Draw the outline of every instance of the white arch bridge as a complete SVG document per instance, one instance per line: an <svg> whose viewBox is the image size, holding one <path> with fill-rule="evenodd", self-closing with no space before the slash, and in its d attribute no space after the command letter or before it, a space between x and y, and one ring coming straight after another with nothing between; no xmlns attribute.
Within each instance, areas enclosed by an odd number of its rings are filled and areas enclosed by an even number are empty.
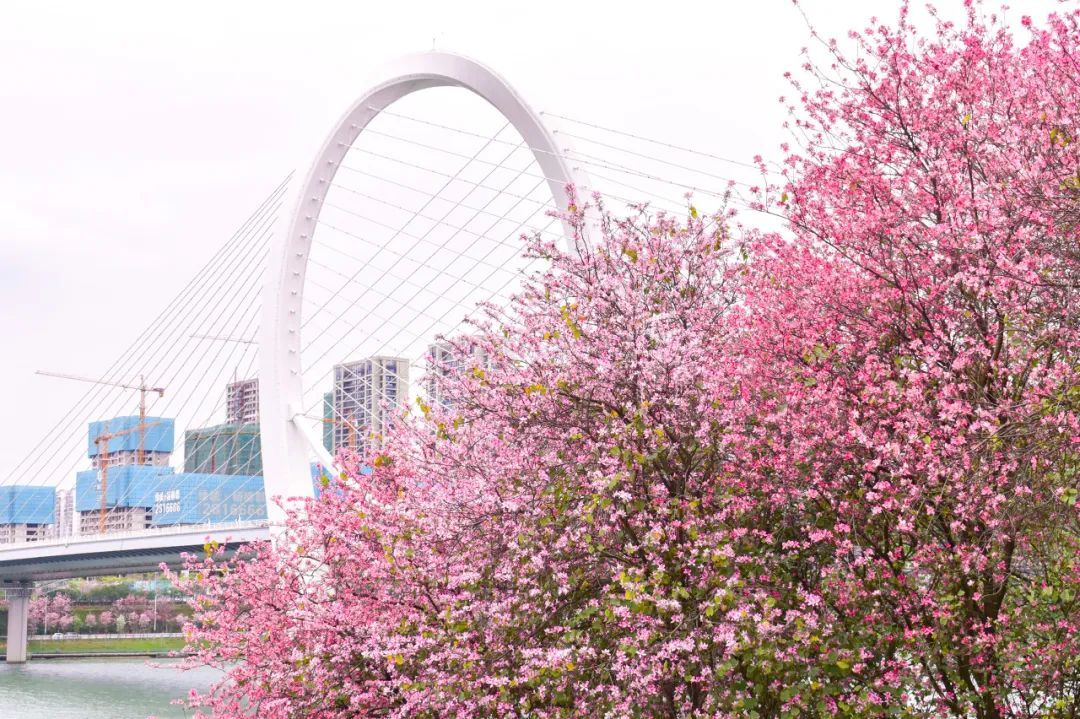
<svg viewBox="0 0 1080 719"><path fill-rule="evenodd" d="M590 122L534 111L504 79L480 63L460 55L435 52L409 56L386 68L338 121L293 192L292 210L284 213L289 177L279 185L108 370L86 380L90 388L0 481L0 582L8 601L7 662L26 661L28 604L34 581L156 570L162 563L177 567L182 552L200 552L208 539L235 545L269 538L285 511L268 497L311 497L317 475L334 464L335 450L368 450L388 428L391 416L417 394L441 402L440 378L486 360L467 340L481 303L496 313L540 260L523 253L525 235L567 244L570 230L554 213L567 209L569 185L616 208L647 202L652 209L686 213L688 192L706 211L740 203L738 189L754 179L754 165ZM590 215L586 235L599 232Z"/></svg>

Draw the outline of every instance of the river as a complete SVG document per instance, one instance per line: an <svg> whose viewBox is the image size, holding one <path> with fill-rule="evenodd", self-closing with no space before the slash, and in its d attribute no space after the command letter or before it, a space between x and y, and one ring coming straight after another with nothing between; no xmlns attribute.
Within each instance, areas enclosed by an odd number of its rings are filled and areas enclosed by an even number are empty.
<svg viewBox="0 0 1080 719"><path fill-rule="evenodd" d="M144 659L117 658L113 659L38 659L22 665L0 664L0 719L144 719L152 715L162 719L178 719L192 716L194 712L169 704L172 700L186 697L190 688L206 689L217 675L213 670L204 669L182 672L168 666L150 667ZM160 660L163 665L170 660Z"/></svg>

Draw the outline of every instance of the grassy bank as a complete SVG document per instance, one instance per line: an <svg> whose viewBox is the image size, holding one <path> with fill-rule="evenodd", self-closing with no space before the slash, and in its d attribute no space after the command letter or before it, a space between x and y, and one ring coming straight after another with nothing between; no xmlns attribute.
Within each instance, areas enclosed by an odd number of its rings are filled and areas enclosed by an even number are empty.
<svg viewBox="0 0 1080 719"><path fill-rule="evenodd" d="M86 638L55 640L30 640L29 645L29 654L51 654L111 652L135 652L156 653L182 650L184 644L183 639L170 637L155 638L107 639ZM6 652L6 644L0 640L0 653Z"/></svg>

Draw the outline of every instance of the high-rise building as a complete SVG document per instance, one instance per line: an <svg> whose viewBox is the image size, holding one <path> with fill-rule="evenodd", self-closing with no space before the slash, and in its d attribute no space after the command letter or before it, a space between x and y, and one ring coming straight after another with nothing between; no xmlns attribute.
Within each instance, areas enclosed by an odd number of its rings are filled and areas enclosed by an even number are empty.
<svg viewBox="0 0 1080 719"><path fill-rule="evenodd" d="M226 424L235 425L256 424L259 420L259 387L257 379L248 379L227 384L226 399Z"/></svg>
<svg viewBox="0 0 1080 719"><path fill-rule="evenodd" d="M332 403L333 413L333 448L351 447L361 451L370 450L376 437L385 434L394 412L406 404L408 395L409 360L399 357L376 356L359 361L335 365Z"/></svg>
<svg viewBox="0 0 1080 719"><path fill-rule="evenodd" d="M44 486L10 485L0 488L0 544L33 541L45 538L48 529L55 521L55 497L53 488Z"/></svg>
<svg viewBox="0 0 1080 719"><path fill-rule="evenodd" d="M55 495L55 522L51 535L60 538L71 537L75 535L77 527L75 505L75 488L63 489L57 488Z"/></svg>
<svg viewBox="0 0 1080 719"><path fill-rule="evenodd" d="M445 390L446 380L456 374L474 367L485 368L489 365L488 357L484 350L475 346L466 352L461 352L446 340L433 343L428 346L427 365L424 381L424 387L428 402L448 406L452 403Z"/></svg>

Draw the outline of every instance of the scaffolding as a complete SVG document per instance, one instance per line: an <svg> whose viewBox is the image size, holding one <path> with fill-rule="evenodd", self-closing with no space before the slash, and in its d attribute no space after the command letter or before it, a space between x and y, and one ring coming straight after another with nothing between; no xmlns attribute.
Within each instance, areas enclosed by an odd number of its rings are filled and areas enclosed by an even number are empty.
<svg viewBox="0 0 1080 719"><path fill-rule="evenodd" d="M259 424L235 424L231 423L186 431L184 447L184 472L226 475L262 475L262 457Z"/></svg>

